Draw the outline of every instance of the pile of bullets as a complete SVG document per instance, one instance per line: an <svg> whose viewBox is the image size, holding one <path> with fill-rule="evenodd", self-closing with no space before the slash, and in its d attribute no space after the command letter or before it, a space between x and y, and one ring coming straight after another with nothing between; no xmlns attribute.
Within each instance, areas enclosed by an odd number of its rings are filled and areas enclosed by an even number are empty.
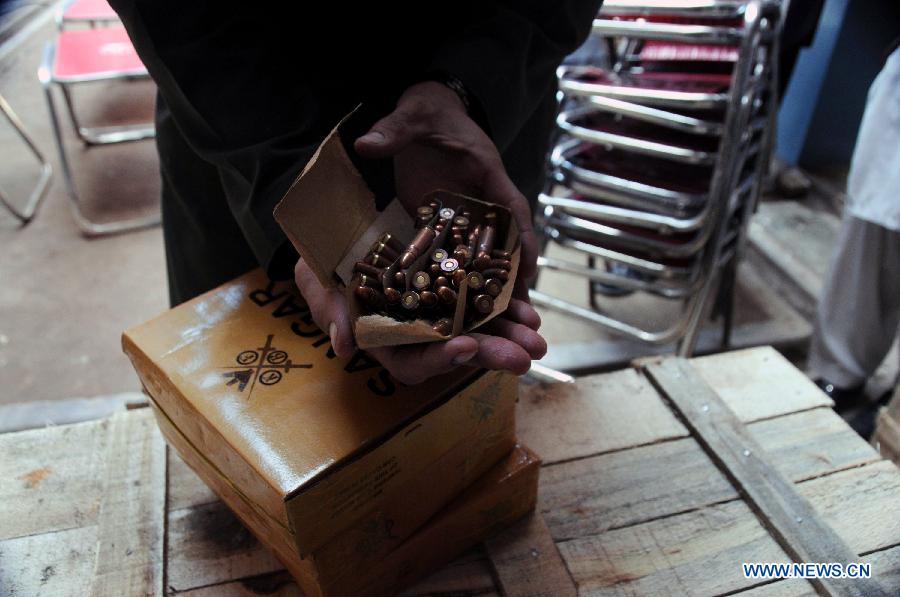
<svg viewBox="0 0 900 597"><path fill-rule="evenodd" d="M424 319L431 321L434 329L443 335L450 335L457 306L460 288L466 286L467 303L463 312L464 324L472 323L492 312L496 298L509 278L511 265L509 252L495 249L497 234L496 212L488 212L483 221L472 226L472 215L463 207L453 210L433 202L418 208L415 222L418 231L410 245L405 246L387 231L374 244L364 259L355 264L354 292L373 312L390 316L399 320Z"/></svg>

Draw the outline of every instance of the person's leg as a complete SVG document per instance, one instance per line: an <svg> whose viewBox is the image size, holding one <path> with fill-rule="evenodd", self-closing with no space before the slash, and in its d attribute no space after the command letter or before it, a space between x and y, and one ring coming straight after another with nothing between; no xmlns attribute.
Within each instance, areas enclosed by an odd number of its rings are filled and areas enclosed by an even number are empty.
<svg viewBox="0 0 900 597"><path fill-rule="evenodd" d="M812 376L829 382L838 388L853 388L865 383L885 357L896 335L900 318L900 233L852 216L845 216L837 243L836 253L830 267L819 303L809 363Z"/></svg>
<svg viewBox="0 0 900 597"><path fill-rule="evenodd" d="M170 304L174 306L218 286L258 265L254 256L229 210L217 168L200 158L185 141L174 122L162 98L157 97L156 136L162 182L162 218L169 286Z"/></svg>

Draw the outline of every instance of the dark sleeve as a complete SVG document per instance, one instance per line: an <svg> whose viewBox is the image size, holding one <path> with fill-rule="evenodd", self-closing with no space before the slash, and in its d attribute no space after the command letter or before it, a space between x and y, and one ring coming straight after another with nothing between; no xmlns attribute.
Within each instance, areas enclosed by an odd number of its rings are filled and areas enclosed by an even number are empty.
<svg viewBox="0 0 900 597"><path fill-rule="evenodd" d="M491 136L501 152L505 150L555 82L555 70L565 56L575 50L587 37L602 0L509 0L498 3L451 37L439 49L430 67L434 71L450 73L462 81L479 104Z"/></svg>
<svg viewBox="0 0 900 597"><path fill-rule="evenodd" d="M206 4L166 0L112 0L136 49L158 87L184 140L195 154L218 169L228 209L260 264L274 278L288 277L297 258L271 213L326 132L331 118L323 117L310 89L284 73L284 55L279 46L268 40L280 37L271 24L259 19L260 10L246 2L212 10ZM234 44L236 38L245 43Z"/></svg>

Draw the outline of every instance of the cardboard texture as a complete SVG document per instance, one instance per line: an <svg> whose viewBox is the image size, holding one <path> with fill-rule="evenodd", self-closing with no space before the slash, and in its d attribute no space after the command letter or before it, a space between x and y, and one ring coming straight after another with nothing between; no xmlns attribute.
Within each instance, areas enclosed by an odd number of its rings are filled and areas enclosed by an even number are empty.
<svg viewBox="0 0 900 597"><path fill-rule="evenodd" d="M346 362L334 357L325 334L315 327L303 302L287 284L270 283L261 271L255 271L178 307L152 321L125 332L122 344L158 409L235 495L239 495L246 513L300 555L307 555L371 517L399 494L428 496L413 508L402 532L408 532L452 499L469 482L497 461L513 444L514 430L512 416L517 390L516 379L510 374L462 369L411 388L397 385L380 365L361 353Z"/></svg>
<svg viewBox="0 0 900 597"><path fill-rule="evenodd" d="M495 299L493 311L483 318L464 326L461 314L465 306L466 286L460 288L453 330L449 337L432 330L432 322L425 320L401 321L379 314L369 314L369 310L350 290L354 262L363 260L375 239L387 231L407 245L415 235L414 221L395 198L380 213L376 208L376 197L348 154L350 143L341 137L346 128L358 130L358 123L350 121L360 113L351 113L331 131L274 211L274 217L323 286L344 286L354 321L354 331L357 344L362 349L445 340L475 329L506 310L514 288L521 250L518 228L508 209L448 191L436 190L422 198L423 204L434 198L443 205L454 209L463 204L473 214L473 221L480 221L489 210L498 215L498 238L503 240L497 247L511 252L511 269L503 290ZM423 252L408 270L411 274L423 268L432 250ZM450 232L449 225L431 244L437 247ZM396 270L394 265L388 270L392 275ZM407 291L412 276L407 275Z"/></svg>
<svg viewBox="0 0 900 597"><path fill-rule="evenodd" d="M487 538L533 509L536 501L540 459L529 449L502 441L489 448L503 453L498 462L472 483L443 510L419 522L410 534L402 527L410 519L406 509L429 498L400 492L400 500L388 500L386 509L377 511L368 519L329 543L319 552L301 559L288 533L283 528L248 502L242 493L183 436L154 401L150 402L165 439L198 475L226 504L263 544L267 545L291 573L307 597L323 597L357 595L389 595L439 567L466 549Z"/></svg>

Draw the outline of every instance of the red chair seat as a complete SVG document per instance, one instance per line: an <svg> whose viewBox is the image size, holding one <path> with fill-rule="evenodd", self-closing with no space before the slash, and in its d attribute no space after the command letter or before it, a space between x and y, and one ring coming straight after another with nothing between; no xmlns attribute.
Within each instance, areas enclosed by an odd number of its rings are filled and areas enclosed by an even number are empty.
<svg viewBox="0 0 900 597"><path fill-rule="evenodd" d="M110 27L79 30L66 30L59 33L52 71L53 78L60 82L76 82L128 76L139 76L147 73L123 27Z"/></svg>
<svg viewBox="0 0 900 597"><path fill-rule="evenodd" d="M106 0L75 0L64 9L62 16L63 21L114 21L118 20L118 16Z"/></svg>
<svg viewBox="0 0 900 597"><path fill-rule="evenodd" d="M662 62L667 61L692 62L720 62L735 63L738 58L738 48L730 45L692 44L674 42L648 41L643 44L639 56L642 61Z"/></svg>

